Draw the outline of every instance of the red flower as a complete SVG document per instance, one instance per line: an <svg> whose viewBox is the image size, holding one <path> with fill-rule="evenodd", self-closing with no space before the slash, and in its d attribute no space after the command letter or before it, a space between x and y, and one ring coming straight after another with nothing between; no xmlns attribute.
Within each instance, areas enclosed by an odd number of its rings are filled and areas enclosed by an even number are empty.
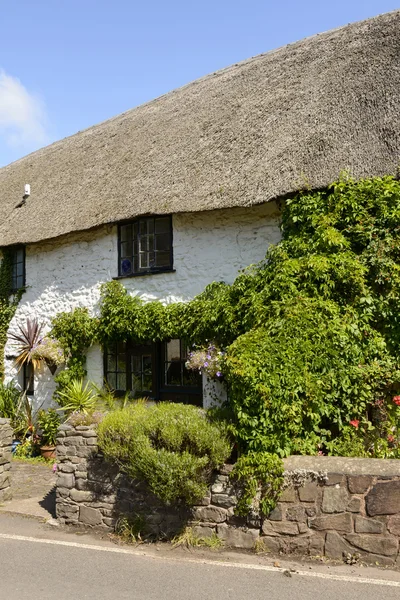
<svg viewBox="0 0 400 600"><path fill-rule="evenodd" d="M351 425L357 429L358 429L359 423L361 421L354 419L356 420L352 420L349 422L350 424Z"/></svg>
<svg viewBox="0 0 400 600"><path fill-rule="evenodd" d="M395 441L395 437L393 435L389 435L388 434L387 439L389 443L393 443Z"/></svg>
<svg viewBox="0 0 400 600"><path fill-rule="evenodd" d="M393 401L396 405L400 406L400 396L398 395L399 396L394 396L392 400L393 400Z"/></svg>

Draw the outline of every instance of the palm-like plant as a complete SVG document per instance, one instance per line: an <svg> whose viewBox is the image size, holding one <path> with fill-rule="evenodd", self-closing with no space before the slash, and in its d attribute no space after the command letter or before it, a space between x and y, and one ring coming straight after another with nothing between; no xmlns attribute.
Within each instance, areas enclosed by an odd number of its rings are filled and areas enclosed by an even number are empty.
<svg viewBox="0 0 400 600"><path fill-rule="evenodd" d="M34 352L42 340L41 333L44 325L39 325L37 319L28 319L25 327L18 324L19 334L11 333L9 334L11 339L15 340L18 344L19 353L15 360L16 364L19 368L19 372L24 365L32 364L33 371L40 367L41 359L35 356Z"/></svg>

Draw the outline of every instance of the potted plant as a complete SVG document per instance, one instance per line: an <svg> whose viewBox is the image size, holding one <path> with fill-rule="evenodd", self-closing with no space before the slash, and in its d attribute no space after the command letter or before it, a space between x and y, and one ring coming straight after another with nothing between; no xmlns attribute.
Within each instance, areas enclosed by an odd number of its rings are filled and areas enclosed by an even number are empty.
<svg viewBox="0 0 400 600"><path fill-rule="evenodd" d="M61 420L59 415L55 409L50 409L47 411L41 410L38 415L38 425L40 432L41 443L40 452L44 459L54 459L56 455L56 439L57 433Z"/></svg>

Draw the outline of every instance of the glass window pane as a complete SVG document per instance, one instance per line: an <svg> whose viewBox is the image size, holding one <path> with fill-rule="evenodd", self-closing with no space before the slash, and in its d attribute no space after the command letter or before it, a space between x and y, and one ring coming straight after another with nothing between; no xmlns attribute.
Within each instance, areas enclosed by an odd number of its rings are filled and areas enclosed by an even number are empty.
<svg viewBox="0 0 400 600"><path fill-rule="evenodd" d="M183 367L183 384L184 386L193 387L201 387L201 375L198 373L194 371L186 369L184 365Z"/></svg>
<svg viewBox="0 0 400 600"><path fill-rule="evenodd" d="M155 220L155 230L157 234L162 233L166 233L170 231L170 217L160 217Z"/></svg>
<svg viewBox="0 0 400 600"><path fill-rule="evenodd" d="M142 358L142 390L152 392L152 359L151 355L143 355Z"/></svg>
<svg viewBox="0 0 400 600"><path fill-rule="evenodd" d="M168 234L161 234L156 236L156 250L158 251L162 251L169 252L170 246L170 235Z"/></svg>
<svg viewBox="0 0 400 600"><path fill-rule="evenodd" d="M23 263L18 263L17 266L17 276L23 277Z"/></svg>
<svg viewBox="0 0 400 600"><path fill-rule="evenodd" d="M181 362L179 361L169 363L165 363L165 384L167 385L182 386L181 377Z"/></svg>
<svg viewBox="0 0 400 600"><path fill-rule="evenodd" d="M168 252L157 252L156 255L156 261L155 265L158 267L169 267L170 265L170 253Z"/></svg>
<svg viewBox="0 0 400 600"><path fill-rule="evenodd" d="M125 226L121 226L120 232L121 238L121 242L126 242L130 241L132 236L132 232L131 225L123 225Z"/></svg>
<svg viewBox="0 0 400 600"><path fill-rule="evenodd" d="M120 263L120 274L123 275L128 275L132 274L133 270L132 269L132 260L129 258L123 258Z"/></svg>
<svg viewBox="0 0 400 600"><path fill-rule="evenodd" d="M147 234L147 222L146 220L143 220L139 221L139 230L140 236L143 236Z"/></svg>
<svg viewBox="0 0 400 600"><path fill-rule="evenodd" d="M148 243L147 247L150 253L154 251L154 235L152 234L150 235L149 235L147 239L148 239Z"/></svg>
<svg viewBox="0 0 400 600"><path fill-rule="evenodd" d="M166 345L166 359L168 362L180 360L181 358L180 344L180 340L178 339L174 339L169 341Z"/></svg>
<svg viewBox="0 0 400 600"><path fill-rule="evenodd" d="M115 373L107 373L107 382L110 388L114 390L116 389L116 377Z"/></svg>
<svg viewBox="0 0 400 600"><path fill-rule="evenodd" d="M127 242L121 242L120 248L120 252L121 258L130 257L132 253L132 247L131 243Z"/></svg>
<svg viewBox="0 0 400 600"><path fill-rule="evenodd" d="M139 255L139 269L148 269L150 265L149 264L149 254L147 253L141 252Z"/></svg>
<svg viewBox="0 0 400 600"><path fill-rule="evenodd" d="M124 373L118 373L117 376L117 389L122 391L126 391L126 374Z"/></svg>
<svg viewBox="0 0 400 600"><path fill-rule="evenodd" d="M149 234L155 233L154 232L154 220L155 219L151 218L147 220L147 230Z"/></svg>
<svg viewBox="0 0 400 600"><path fill-rule="evenodd" d="M107 360L107 370L110 371L116 371L116 356L114 355L108 355Z"/></svg>

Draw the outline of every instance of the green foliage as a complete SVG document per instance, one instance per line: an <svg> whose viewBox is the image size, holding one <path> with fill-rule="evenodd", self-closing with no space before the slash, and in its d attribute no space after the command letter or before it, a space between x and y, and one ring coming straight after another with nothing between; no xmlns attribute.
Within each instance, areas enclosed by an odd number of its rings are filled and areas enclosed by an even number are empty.
<svg viewBox="0 0 400 600"><path fill-rule="evenodd" d="M236 434L240 451L271 451L282 456L292 453L341 452L346 448L349 422L357 418L361 424L356 433L367 455L397 456L400 435L398 408L392 406L391 399L400 389L398 363L400 356L400 184L393 176L355 181L345 175L326 190L301 192L286 200L282 217L283 241L268 250L264 261L243 271L232 284L213 283L192 301L164 306L159 302L144 303L130 296L120 282L113 281L102 286L100 319L90 320L86 313L82 329L88 346L95 338L104 345L116 340L158 341L179 337L201 346L211 340L228 351L222 369L229 390L232 431ZM70 350L71 375L63 374L62 378L76 376L76 364L84 373L83 348Z"/></svg>
<svg viewBox="0 0 400 600"><path fill-rule="evenodd" d="M190 549L196 547L204 547L213 550L217 550L223 547L224 543L217 535L214 531L211 536L202 536L196 535L192 527L185 527L185 529L178 535L174 537L171 541L173 548L180 547L184 547Z"/></svg>
<svg viewBox="0 0 400 600"><path fill-rule="evenodd" d="M247 454L239 457L232 472L231 477L237 480L240 485L242 490L242 494L239 499L236 509L237 514L246 516L251 508L257 513L268 515L275 507L281 491L283 482L283 462L278 456L265 452L255 452L251 451Z"/></svg>
<svg viewBox="0 0 400 600"><path fill-rule="evenodd" d="M41 438L41 446L49 446L51 447L56 445L56 440L58 428L61 422L60 414L54 409L48 409L47 411L43 410L39 411L37 421L40 432Z"/></svg>
<svg viewBox="0 0 400 600"><path fill-rule="evenodd" d="M67 313L59 313L52 321L52 325L51 338L57 339L61 346L66 360L66 369L60 372L55 379L58 385L56 393L57 402L59 393L75 380L83 379L86 375L86 350L93 344L96 339L96 334L97 324L96 319L91 318L86 308L77 308L72 311Z"/></svg>
<svg viewBox="0 0 400 600"><path fill-rule="evenodd" d="M71 413L77 412L89 415L95 410L98 398L92 385L89 381L84 385L83 379L72 379L57 395L57 400L63 410L67 415Z"/></svg>
<svg viewBox="0 0 400 600"><path fill-rule="evenodd" d="M11 293L12 281L12 268L11 251L4 247L1 252L0 261L0 382L4 377L4 348L7 341L7 332L11 321L14 315L19 302L24 290L19 290L14 294Z"/></svg>
<svg viewBox="0 0 400 600"><path fill-rule="evenodd" d="M225 461L230 453L230 445L225 436L222 425L211 424L207 421L204 411L193 406L167 403L149 406L142 402L136 402L127 408L109 413L99 425L98 433L99 447L107 458L114 461L130 476L146 482L150 490L166 504L182 501L192 505L206 493L208 479L211 472Z"/></svg>
<svg viewBox="0 0 400 600"><path fill-rule="evenodd" d="M13 381L6 384L0 382L0 418L4 418L13 419L16 417L20 400L21 393Z"/></svg>

